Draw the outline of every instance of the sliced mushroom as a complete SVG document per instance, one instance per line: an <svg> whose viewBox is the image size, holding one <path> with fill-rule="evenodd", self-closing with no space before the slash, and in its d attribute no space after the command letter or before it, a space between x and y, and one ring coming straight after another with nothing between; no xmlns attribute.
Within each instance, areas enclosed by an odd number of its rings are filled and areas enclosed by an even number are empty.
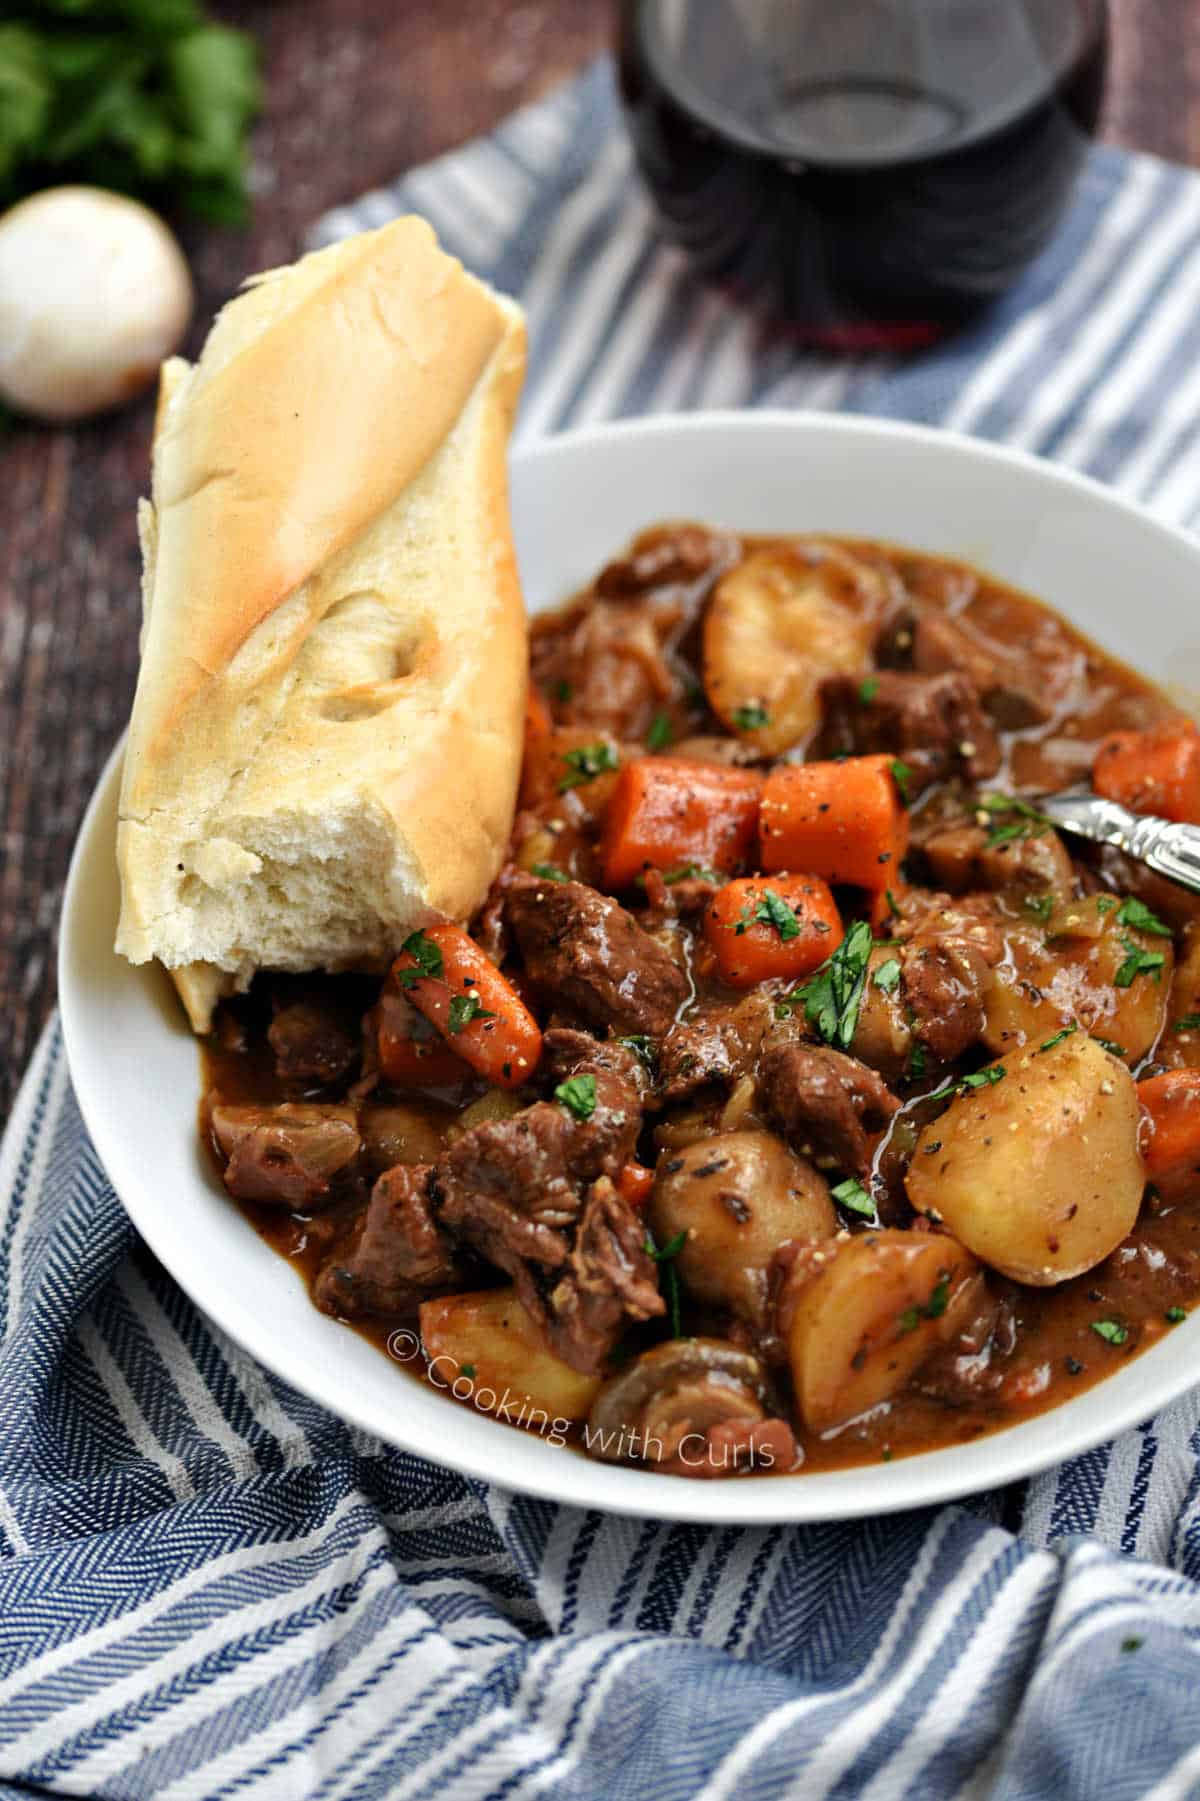
<svg viewBox="0 0 1200 1801"><path fill-rule="evenodd" d="M211 1109L211 1125L215 1143L228 1160L222 1178L234 1197L296 1209L311 1207L329 1195L332 1178L347 1170L358 1156L361 1142L353 1107L285 1104L277 1106L218 1104Z"/></svg>
<svg viewBox="0 0 1200 1801"><path fill-rule="evenodd" d="M723 1476L744 1468L787 1469L796 1461L795 1440L786 1422L768 1417L765 1405L766 1371L761 1359L719 1338L673 1339L644 1353L602 1388L593 1405L584 1434L588 1453L604 1460L652 1465L667 1473L699 1477Z"/></svg>

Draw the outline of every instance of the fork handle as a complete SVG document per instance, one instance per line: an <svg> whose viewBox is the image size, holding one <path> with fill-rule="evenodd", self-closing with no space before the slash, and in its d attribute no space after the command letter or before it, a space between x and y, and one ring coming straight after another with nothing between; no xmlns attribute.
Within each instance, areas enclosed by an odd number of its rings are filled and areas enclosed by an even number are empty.
<svg viewBox="0 0 1200 1801"><path fill-rule="evenodd" d="M1144 862L1150 869L1200 894L1200 826L1168 821L1152 816L1129 814L1131 824L1127 834L1128 842L1124 847L1130 855Z"/></svg>

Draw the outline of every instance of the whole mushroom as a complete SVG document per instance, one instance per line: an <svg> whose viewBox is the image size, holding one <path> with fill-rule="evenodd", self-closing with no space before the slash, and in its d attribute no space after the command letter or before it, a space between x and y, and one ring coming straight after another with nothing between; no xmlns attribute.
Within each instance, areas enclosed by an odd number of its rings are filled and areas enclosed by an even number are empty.
<svg viewBox="0 0 1200 1801"><path fill-rule="evenodd" d="M139 203L100 189L76 186L47 190L20 202L0 218L0 398L18 410L55 423L79 419L126 403L153 381L161 362L179 346L192 312L192 283L178 242L159 218Z"/></svg>

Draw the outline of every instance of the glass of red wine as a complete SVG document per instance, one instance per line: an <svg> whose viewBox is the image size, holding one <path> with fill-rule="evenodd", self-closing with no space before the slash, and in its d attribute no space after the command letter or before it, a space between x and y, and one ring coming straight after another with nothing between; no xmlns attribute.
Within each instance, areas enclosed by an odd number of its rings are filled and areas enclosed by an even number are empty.
<svg viewBox="0 0 1200 1801"><path fill-rule="evenodd" d="M1003 292L1048 242L1066 206L1100 110L1108 48L1106 0L623 0L619 15L619 70L622 98L638 162L667 232L707 271L771 303L811 341L844 349L910 348L933 341Z"/></svg>

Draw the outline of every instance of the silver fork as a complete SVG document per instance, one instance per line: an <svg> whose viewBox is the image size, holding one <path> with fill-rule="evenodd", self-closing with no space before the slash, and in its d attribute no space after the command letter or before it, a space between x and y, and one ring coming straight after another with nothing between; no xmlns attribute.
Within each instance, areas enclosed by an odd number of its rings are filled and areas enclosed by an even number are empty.
<svg viewBox="0 0 1200 1801"><path fill-rule="evenodd" d="M1150 815L1136 814L1118 803L1098 796L1082 785L1037 799L1036 808L1060 830L1100 843L1111 844L1163 876L1195 892L1200 892L1200 826L1173 822Z"/></svg>

